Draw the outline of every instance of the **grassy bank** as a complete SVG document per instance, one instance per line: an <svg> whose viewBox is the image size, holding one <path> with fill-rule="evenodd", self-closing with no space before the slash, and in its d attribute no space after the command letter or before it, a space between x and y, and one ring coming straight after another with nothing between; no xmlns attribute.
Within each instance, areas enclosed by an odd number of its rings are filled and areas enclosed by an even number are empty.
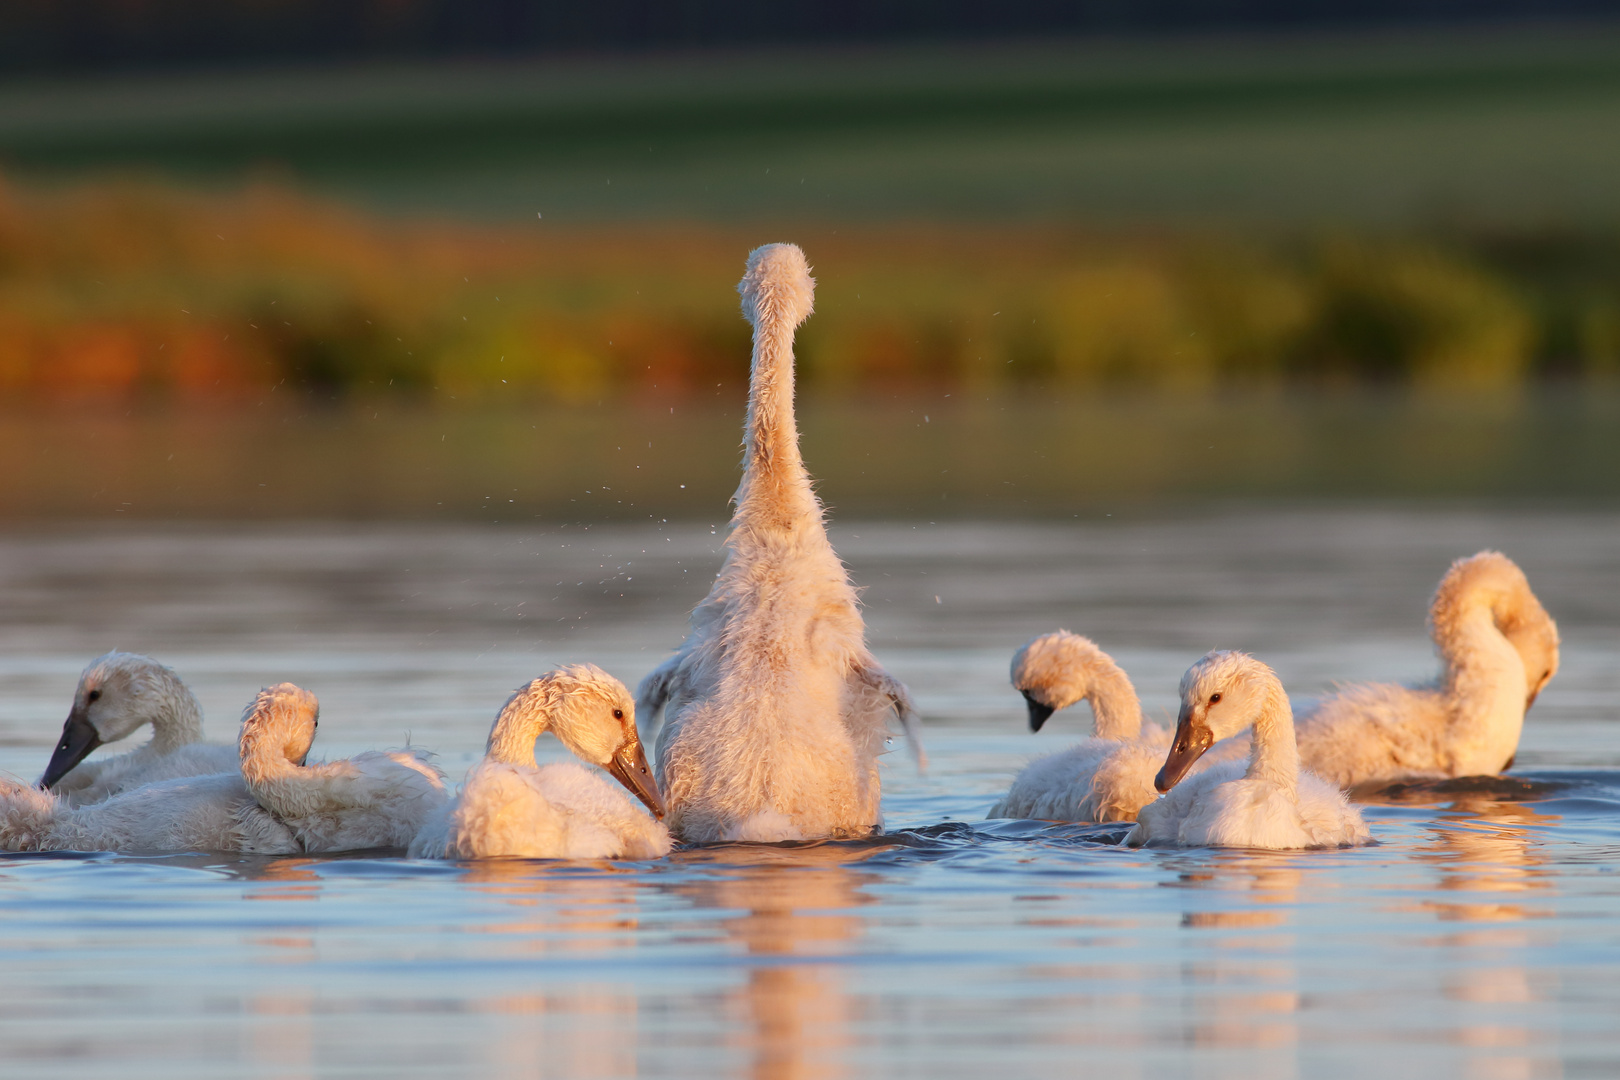
<svg viewBox="0 0 1620 1080"><path fill-rule="evenodd" d="M271 184L211 196L165 186L101 181L56 191L14 185L0 192L0 392L15 400L260 401L275 392L330 400L392 394L446 401L583 403L614 395L662 399L707 396L746 376L747 337L733 291L746 250L779 234L737 226L558 227L539 220L517 228L375 218ZM802 377L809 388L855 392L923 387L986 393L1021 387L1109 387L1197 391L1223 386L1399 385L1437 391L1509 389L1552 376L1597 383L1620 375L1620 234L1306 232L1264 239L1211 230L1101 231L1073 226L821 226L795 228L819 275L817 313L801 335Z"/></svg>

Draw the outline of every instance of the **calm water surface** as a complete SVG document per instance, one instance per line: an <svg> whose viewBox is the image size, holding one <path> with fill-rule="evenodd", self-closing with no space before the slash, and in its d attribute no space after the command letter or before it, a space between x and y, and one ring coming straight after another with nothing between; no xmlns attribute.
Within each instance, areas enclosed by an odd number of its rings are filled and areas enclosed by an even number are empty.
<svg viewBox="0 0 1620 1080"><path fill-rule="evenodd" d="M918 693L934 763L923 776L896 752L884 780L890 838L869 844L703 848L646 864L416 863L389 857L302 859L24 855L0 860L0 1059L12 1074L66 1077L1166 1076L1610 1076L1620 1067L1620 516L1555 512L1264 511L1052 525L840 524L834 538L865 592L873 648ZM329 527L44 529L1 536L0 767L31 779L43 766L83 662L110 647L152 652L176 667L200 694L211 738L231 739L237 714L260 684L291 678L321 696L325 754L412 741L435 748L454 777L478 756L492 715L512 687L559 661L592 658L632 683L679 640L685 612L713 576L719 535L674 524L631 528ZM1153 716L1169 711L1179 671L1210 646L1249 648L1274 664L1299 697L1354 678L1420 678L1432 670L1423 624L1427 595L1450 559L1491 545L1516 556L1565 633L1564 669L1530 714L1513 782L1445 787L1366 809L1378 847L1329 853L1129 852L1111 845L1119 829L979 821L1021 762L1086 730L1083 707L1030 736L1005 674L1011 650L1057 624L1094 635L1130 670Z"/></svg>

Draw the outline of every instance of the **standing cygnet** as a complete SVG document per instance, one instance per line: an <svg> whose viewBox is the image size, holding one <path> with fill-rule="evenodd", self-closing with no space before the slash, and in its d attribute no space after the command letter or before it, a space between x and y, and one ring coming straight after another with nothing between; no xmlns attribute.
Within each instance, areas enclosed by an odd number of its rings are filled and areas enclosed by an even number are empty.
<svg viewBox="0 0 1620 1080"><path fill-rule="evenodd" d="M1352 686L1322 701L1298 723L1300 756L1309 768L1344 788L1378 786L1399 780L1496 774L1513 764L1526 710L1559 668L1558 629L1531 590L1520 568L1500 552L1484 551L1454 563L1439 584L1431 605L1431 633L1442 662L1442 672L1434 683L1416 687L1382 684Z"/></svg>
<svg viewBox="0 0 1620 1080"><path fill-rule="evenodd" d="M1092 707L1095 735L1067 749L1032 761L1024 768L988 817L1018 817L1065 821L1101 821L1134 820L1139 807L1157 797L1152 780L1170 744L1168 733L1155 724L1144 728L1137 695L1126 673L1090 639L1064 630L1034 638L1013 656L1011 682L1026 700L1031 731L1038 731L1053 712L1086 700Z"/></svg>
<svg viewBox="0 0 1620 1080"><path fill-rule="evenodd" d="M647 859L667 854L673 845L667 829L599 775L572 761L535 767L535 740L550 730L575 755L608 771L658 818L664 807L638 738L633 700L624 684L600 668L587 664L564 667L536 679L513 695L499 713L490 732L484 760L472 769L455 801L428 821L409 848L411 857L464 859L506 857L588 859Z"/></svg>
<svg viewBox="0 0 1620 1080"><path fill-rule="evenodd" d="M194 695L171 669L146 656L114 651L93 660L82 673L61 737L38 785L53 791L71 805L85 805L149 783L175 778L236 771L237 751L235 746L202 743L202 713ZM124 754L92 761L83 761L97 746L123 739L149 723L154 733L149 742Z"/></svg>
<svg viewBox="0 0 1620 1080"><path fill-rule="evenodd" d="M795 329L811 314L814 286L803 252L791 244L771 244L753 251L739 287L745 316L755 327L742 474L724 563L709 594L692 613L690 634L675 655L643 681L638 699L649 722L662 710L668 718L658 744L658 777L669 804L671 830L685 841L783 841L866 835L881 827L879 756L886 744L888 718L897 717L921 758L914 707L905 687L881 668L867 648L856 591L827 537L821 508L800 453L793 406Z"/></svg>
<svg viewBox="0 0 1620 1080"><path fill-rule="evenodd" d="M1167 796L1142 807L1125 844L1293 849L1352 846L1371 842L1363 819L1337 787L1300 768L1290 704L1280 680L1269 667L1245 653L1214 651L1199 660L1182 676L1180 714L1173 744L1154 785ZM1250 761L1217 764L1181 784L1192 766L1215 742L1253 728Z"/></svg>
<svg viewBox="0 0 1620 1080"><path fill-rule="evenodd" d="M315 764L302 764L316 734L319 706L314 695L290 682L262 689L244 713L239 738L241 775L253 797L293 832L303 852L331 852L407 846L428 818L448 801L441 775L424 752L413 750L389 752L367 751L345 760Z"/></svg>

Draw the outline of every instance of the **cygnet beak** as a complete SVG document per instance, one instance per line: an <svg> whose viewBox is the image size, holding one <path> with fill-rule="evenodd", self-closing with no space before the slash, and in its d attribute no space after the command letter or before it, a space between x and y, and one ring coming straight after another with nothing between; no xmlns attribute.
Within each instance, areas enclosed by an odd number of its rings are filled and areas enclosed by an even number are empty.
<svg viewBox="0 0 1620 1080"><path fill-rule="evenodd" d="M84 710L76 705L65 721L62 736L38 784L41 789L48 790L57 783L102 742L99 733L90 722Z"/></svg>
<svg viewBox="0 0 1620 1080"><path fill-rule="evenodd" d="M649 768L639 739L633 739L620 748L605 766L606 770L647 806L655 818L662 819L665 815L665 808L655 780Z"/></svg>
<svg viewBox="0 0 1620 1080"><path fill-rule="evenodd" d="M1174 742L1163 766L1155 778L1155 789L1161 793L1167 792L1183 779L1191 767L1214 744L1213 733L1192 712L1184 707L1179 717Z"/></svg>
<svg viewBox="0 0 1620 1080"><path fill-rule="evenodd" d="M1057 710L1036 700L1028 690L1022 692L1027 704L1031 732L1038 732L1049 717Z"/></svg>

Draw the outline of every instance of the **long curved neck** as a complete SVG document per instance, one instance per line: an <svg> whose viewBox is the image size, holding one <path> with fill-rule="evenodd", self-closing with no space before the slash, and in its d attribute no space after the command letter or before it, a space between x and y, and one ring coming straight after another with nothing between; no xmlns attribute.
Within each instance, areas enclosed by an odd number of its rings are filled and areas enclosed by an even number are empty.
<svg viewBox="0 0 1620 1080"><path fill-rule="evenodd" d="M1450 719L1450 745L1460 768L1470 772L1494 772L1502 768L1517 748L1528 690L1527 679L1519 653L1497 627L1491 606L1482 602L1466 607L1444 626L1436 625L1435 639L1445 666L1443 688Z"/></svg>
<svg viewBox="0 0 1620 1080"><path fill-rule="evenodd" d="M1252 779L1262 779L1288 790L1297 788L1299 759L1291 706L1279 679L1269 678L1266 682L1266 694L1259 714L1255 721L1250 763L1245 775Z"/></svg>
<svg viewBox="0 0 1620 1080"><path fill-rule="evenodd" d="M507 708L500 714L492 727L486 747L486 760L505 764L534 766L536 762L535 751L536 740L549 726L546 715L538 709Z"/></svg>
<svg viewBox="0 0 1620 1080"><path fill-rule="evenodd" d="M202 713L198 702L190 690L181 683L165 688L163 707L155 713L152 719L153 736L149 745L153 751L166 754L202 739Z"/></svg>
<svg viewBox="0 0 1620 1080"><path fill-rule="evenodd" d="M239 748L240 766L244 781L257 793L260 789L277 785L298 777L305 769L290 760L282 748L286 740L274 737L270 732L259 729L241 741Z"/></svg>
<svg viewBox="0 0 1620 1080"><path fill-rule="evenodd" d="M820 522L820 508L801 457L794 410L794 325L790 315L766 307L755 326L745 441L744 475L735 496L734 526L785 533L807 522Z"/></svg>
<svg viewBox="0 0 1620 1080"><path fill-rule="evenodd" d="M1139 699L1133 685L1122 669L1110 662L1094 671L1087 697L1095 717L1094 732L1097 737L1120 740L1135 738L1140 732L1142 721Z"/></svg>

